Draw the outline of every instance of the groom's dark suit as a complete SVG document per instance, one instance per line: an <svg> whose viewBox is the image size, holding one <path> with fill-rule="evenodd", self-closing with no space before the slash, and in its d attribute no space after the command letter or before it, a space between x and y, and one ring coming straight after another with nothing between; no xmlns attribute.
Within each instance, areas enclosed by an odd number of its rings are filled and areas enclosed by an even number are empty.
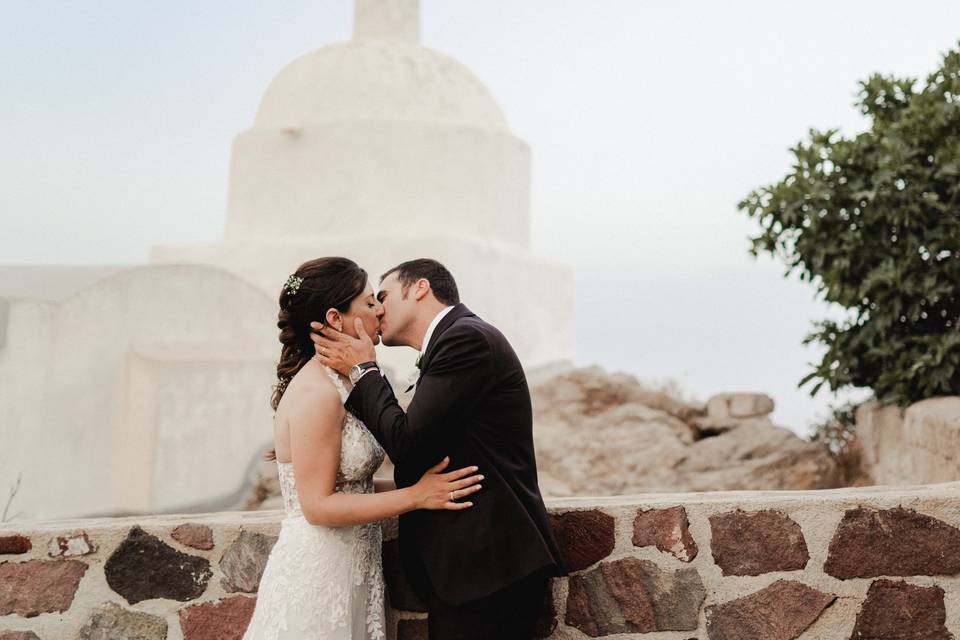
<svg viewBox="0 0 960 640"><path fill-rule="evenodd" d="M475 464L485 477L482 490L468 498L475 506L464 510L418 510L400 516L400 549L404 566L416 589L454 607L478 601L495 602L497 593L529 576L562 575L559 551L552 534L538 485L532 434L532 412L529 391L521 364L504 335L460 304L454 307L438 324L422 358L416 393L405 414L385 379L373 372L362 377L347 399L346 407L364 422L394 462L397 487L413 486L425 471L448 454L451 460L448 471Z"/></svg>

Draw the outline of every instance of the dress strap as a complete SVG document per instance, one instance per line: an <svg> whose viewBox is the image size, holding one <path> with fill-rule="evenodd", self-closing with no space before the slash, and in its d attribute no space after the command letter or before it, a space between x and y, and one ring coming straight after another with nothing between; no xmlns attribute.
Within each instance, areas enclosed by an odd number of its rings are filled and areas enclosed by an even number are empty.
<svg viewBox="0 0 960 640"><path fill-rule="evenodd" d="M340 394L342 402L345 402L349 395L349 394L339 374L331 368L323 364L323 367Z"/></svg>

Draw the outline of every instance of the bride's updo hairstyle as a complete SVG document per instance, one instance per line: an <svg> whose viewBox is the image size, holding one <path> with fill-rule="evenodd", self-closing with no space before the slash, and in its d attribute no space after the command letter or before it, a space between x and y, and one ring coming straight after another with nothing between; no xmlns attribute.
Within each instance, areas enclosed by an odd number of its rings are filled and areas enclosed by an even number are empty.
<svg viewBox="0 0 960 640"><path fill-rule="evenodd" d="M277 325L280 331L278 340L283 344L277 368L278 382L272 395L271 406L276 409L290 380L315 355L315 348L310 336L310 323L314 321L324 323L327 310L334 308L344 314L348 311L353 300L364 292L368 282L368 273L351 260L340 257L325 257L305 262L288 279L284 285L279 298L279 311Z"/></svg>

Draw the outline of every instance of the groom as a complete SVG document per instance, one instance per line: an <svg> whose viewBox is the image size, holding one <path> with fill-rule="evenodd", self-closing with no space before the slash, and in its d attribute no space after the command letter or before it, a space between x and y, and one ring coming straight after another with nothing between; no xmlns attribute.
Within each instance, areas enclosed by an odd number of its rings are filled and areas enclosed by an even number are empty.
<svg viewBox="0 0 960 640"><path fill-rule="evenodd" d="M460 303L455 279L443 265L429 258L405 262L382 275L378 297L383 306L381 334L385 346L409 346L420 351L415 395L405 414L377 366L374 346L362 330L360 340L313 323L319 361L356 380L345 406L367 426L395 463L395 478L398 488L413 485L427 469L449 454L451 469L475 464L485 477L482 490L469 498L475 506L464 510L413 511L400 516L400 548L404 569L428 606L430 640L467 639L528 640L533 637L537 615L544 602L549 577L564 573L538 485L532 434L532 411L528 387L520 361L503 335Z"/></svg>

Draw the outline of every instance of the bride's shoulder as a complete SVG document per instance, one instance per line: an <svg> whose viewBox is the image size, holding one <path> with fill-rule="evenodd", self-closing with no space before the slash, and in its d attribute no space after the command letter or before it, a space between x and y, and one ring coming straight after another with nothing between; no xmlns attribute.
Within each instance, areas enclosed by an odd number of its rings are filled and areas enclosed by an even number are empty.
<svg viewBox="0 0 960 640"><path fill-rule="evenodd" d="M332 405L342 408L341 396L336 387L328 380L317 379L315 380L303 380L296 390L297 404L310 406L315 405L327 406Z"/></svg>
<svg viewBox="0 0 960 640"><path fill-rule="evenodd" d="M309 375L297 375L289 386L281 401L284 405L284 412L289 416L308 414L313 415L319 413L332 413L339 416L344 410L339 391L329 378L325 376Z"/></svg>

